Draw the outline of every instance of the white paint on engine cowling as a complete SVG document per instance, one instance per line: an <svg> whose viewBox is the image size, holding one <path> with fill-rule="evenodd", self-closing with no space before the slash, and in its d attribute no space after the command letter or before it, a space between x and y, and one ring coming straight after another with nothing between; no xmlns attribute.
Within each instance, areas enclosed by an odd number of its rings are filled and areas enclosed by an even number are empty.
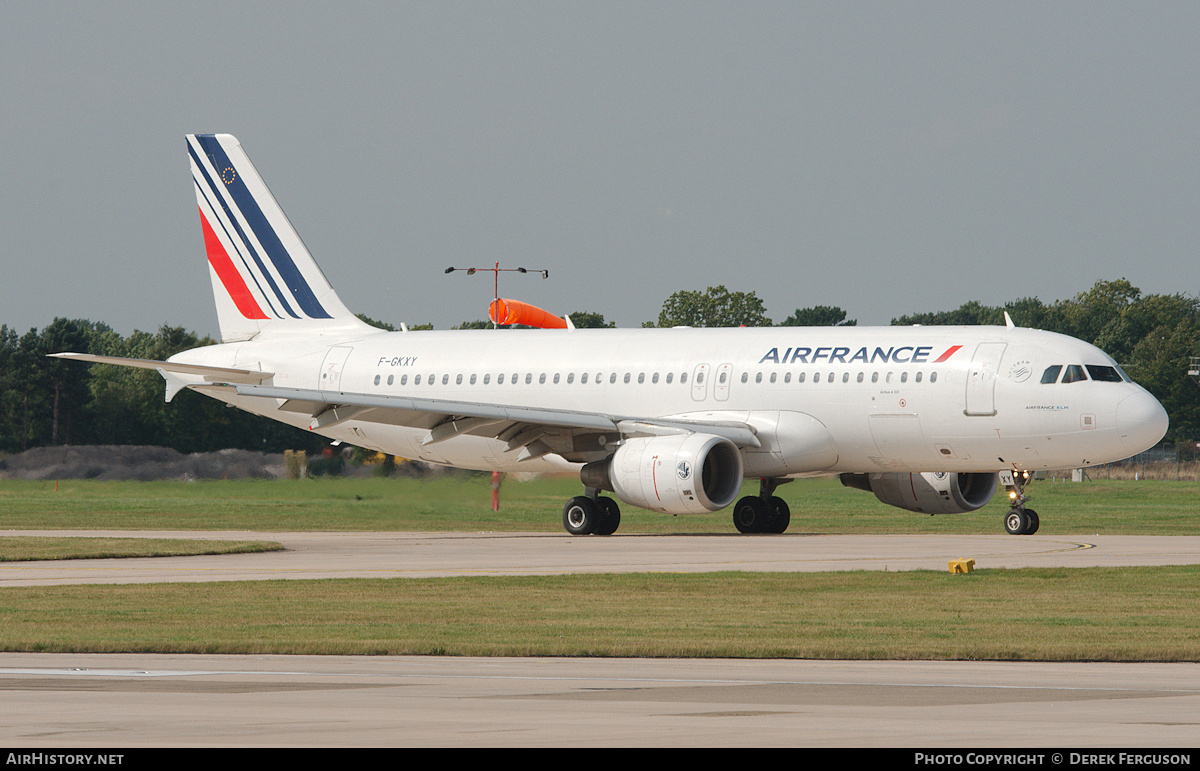
<svg viewBox="0 0 1200 771"><path fill-rule="evenodd" d="M743 477L742 458L736 446L728 439L708 434L689 433L665 436L633 438L626 440L613 456L608 472L614 493L623 501L639 507L671 514L700 513L715 511L731 504L739 492Z"/></svg>

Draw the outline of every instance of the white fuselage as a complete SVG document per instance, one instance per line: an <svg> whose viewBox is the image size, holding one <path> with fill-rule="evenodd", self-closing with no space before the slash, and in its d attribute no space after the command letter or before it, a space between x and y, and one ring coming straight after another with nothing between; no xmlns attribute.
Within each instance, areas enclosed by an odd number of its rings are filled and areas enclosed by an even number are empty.
<svg viewBox="0 0 1200 771"><path fill-rule="evenodd" d="M1007 327L776 327L723 329L511 330L388 332L347 337L283 335L186 351L171 361L270 371L272 386L346 393L388 395L595 413L624 418L675 418L746 423L755 428L763 446L742 448L745 477L876 471L917 472L1081 467L1120 460L1154 445L1166 430L1166 413L1148 392L1126 379L1059 381L1070 365L1116 370L1114 361L1094 346L1054 333ZM573 466L554 454L519 462L500 440L468 435L423 445L432 427L349 420L317 431L331 438L413 459L482 470L569 469ZM308 428L312 415L279 410L282 400L223 393L213 394L245 410ZM1047 368L1061 366L1056 382L1042 383Z"/></svg>

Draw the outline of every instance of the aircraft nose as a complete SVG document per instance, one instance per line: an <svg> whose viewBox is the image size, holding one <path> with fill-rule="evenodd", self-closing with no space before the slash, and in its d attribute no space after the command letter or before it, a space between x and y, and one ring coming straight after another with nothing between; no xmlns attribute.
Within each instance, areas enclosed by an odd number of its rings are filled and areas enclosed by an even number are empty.
<svg viewBox="0 0 1200 771"><path fill-rule="evenodd" d="M1168 415L1160 403L1148 392L1140 390L1121 400L1118 404L1116 414L1116 423L1120 440L1125 450L1131 455L1142 452L1156 445L1165 434L1169 423Z"/></svg>

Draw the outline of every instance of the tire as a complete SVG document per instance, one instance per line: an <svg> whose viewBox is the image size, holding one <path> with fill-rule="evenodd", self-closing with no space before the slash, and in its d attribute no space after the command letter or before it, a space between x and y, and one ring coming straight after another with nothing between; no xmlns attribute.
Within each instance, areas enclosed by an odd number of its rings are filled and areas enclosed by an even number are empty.
<svg viewBox="0 0 1200 771"><path fill-rule="evenodd" d="M772 515L769 527L766 532L781 534L786 531L790 523L790 509L785 500L777 496L772 496L768 502L772 510Z"/></svg>
<svg viewBox="0 0 1200 771"><path fill-rule="evenodd" d="M597 502L601 511L599 523L593 533L597 535L610 535L616 532L620 523L620 511L618 503L611 498L605 497L599 497Z"/></svg>
<svg viewBox="0 0 1200 771"><path fill-rule="evenodd" d="M1024 510L1013 508L1006 514L1004 522L1006 531L1011 535L1020 535L1025 534L1029 525L1029 518Z"/></svg>
<svg viewBox="0 0 1200 771"><path fill-rule="evenodd" d="M770 511L768 505L762 498L755 496L747 496L738 500L733 509L733 521L738 531L742 533L760 533L765 532L770 518Z"/></svg>
<svg viewBox="0 0 1200 771"><path fill-rule="evenodd" d="M1028 522L1024 535L1032 535L1036 533L1040 526L1040 519L1035 511L1031 509L1026 509L1025 512Z"/></svg>
<svg viewBox="0 0 1200 771"><path fill-rule="evenodd" d="M566 530L573 535L590 535L595 531L600 522L601 508L592 498L585 496L576 496L568 501L563 510L563 523Z"/></svg>

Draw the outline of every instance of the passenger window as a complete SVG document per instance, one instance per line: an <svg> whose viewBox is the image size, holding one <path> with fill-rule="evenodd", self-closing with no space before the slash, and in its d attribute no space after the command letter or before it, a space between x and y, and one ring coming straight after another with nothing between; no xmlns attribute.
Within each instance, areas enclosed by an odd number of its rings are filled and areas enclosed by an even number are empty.
<svg viewBox="0 0 1200 771"><path fill-rule="evenodd" d="M546 381L546 374L542 372L539 376L539 381L538 381L540 385L544 385Z"/></svg>
<svg viewBox="0 0 1200 771"><path fill-rule="evenodd" d="M581 374L581 378L580 380L581 384L587 384L588 380L588 373L585 372Z"/></svg>
<svg viewBox="0 0 1200 771"><path fill-rule="evenodd" d="M652 376L652 384L657 384L659 381L659 373L655 372Z"/></svg>
<svg viewBox="0 0 1200 771"><path fill-rule="evenodd" d="M770 375L769 379L771 383L775 383L777 378L777 373L773 372Z"/></svg>
<svg viewBox="0 0 1200 771"><path fill-rule="evenodd" d="M757 383L761 383L762 381L762 374L763 373L760 372L756 373L755 382Z"/></svg>
<svg viewBox="0 0 1200 771"><path fill-rule="evenodd" d="M878 381L878 377L879 373L878 372L874 372L872 373L871 382L873 383L877 383Z"/></svg>
<svg viewBox="0 0 1200 771"><path fill-rule="evenodd" d="M857 375L856 380L858 383L862 383L864 380L864 373L860 371Z"/></svg>
<svg viewBox="0 0 1200 771"><path fill-rule="evenodd" d="M374 385L379 385L381 380L381 376L377 374L374 378Z"/></svg>
<svg viewBox="0 0 1200 771"><path fill-rule="evenodd" d="M681 372L680 383L682 384L686 384L688 376L687 372L683 372L682 374Z"/></svg>
<svg viewBox="0 0 1200 771"><path fill-rule="evenodd" d="M671 372L667 372L665 380L666 384L671 384L673 381L673 373Z"/></svg>
<svg viewBox="0 0 1200 771"><path fill-rule="evenodd" d="M908 373L909 372L905 371L901 373L900 380L901 383L906 383L908 378Z"/></svg>
<svg viewBox="0 0 1200 771"><path fill-rule="evenodd" d="M490 373L485 373L484 377L483 378L483 384L485 385L489 385L490 383Z"/></svg>
<svg viewBox="0 0 1200 771"><path fill-rule="evenodd" d="M444 374L442 378L442 385L448 385L449 380L449 376L448 374ZM460 383L461 381L461 375L459 375Z"/></svg>
<svg viewBox="0 0 1200 771"><path fill-rule="evenodd" d="M1062 369L1062 365L1052 365L1054 366L1047 367L1041 378L1041 384L1052 384L1057 382L1059 374Z"/></svg>
<svg viewBox="0 0 1200 771"><path fill-rule="evenodd" d="M394 384L394 375L389 375L387 380L387 384L390 386Z"/></svg>
<svg viewBox="0 0 1200 771"><path fill-rule="evenodd" d="M919 382L918 383L922 381L922 372L918 371L915 376L915 382Z"/></svg>
<svg viewBox="0 0 1200 771"><path fill-rule="evenodd" d="M1068 365L1062 380L1063 383L1069 383L1087 380L1087 378L1082 365Z"/></svg>
<svg viewBox="0 0 1200 771"><path fill-rule="evenodd" d="M505 375L502 373L500 373L497 378L497 385L503 385L505 381ZM419 375L418 377L418 384L419 382Z"/></svg>
<svg viewBox="0 0 1200 771"><path fill-rule="evenodd" d="M827 381L830 383L834 382L834 378L835 376L833 372L828 373Z"/></svg>
<svg viewBox="0 0 1200 771"><path fill-rule="evenodd" d="M406 374L401 376L400 383L404 387L407 383L408 377Z"/></svg>
<svg viewBox="0 0 1200 771"><path fill-rule="evenodd" d="M573 373L568 373L567 378L566 380L567 384L573 384L574 380L574 373L572 372Z"/></svg>
<svg viewBox="0 0 1200 771"><path fill-rule="evenodd" d="M461 373L456 376L456 385L461 385L463 381L463 377Z"/></svg>
<svg viewBox="0 0 1200 771"><path fill-rule="evenodd" d="M471 386L476 384L477 376L475 373L472 373L470 377L470 382Z"/></svg>
<svg viewBox="0 0 1200 771"><path fill-rule="evenodd" d="M791 379L791 372L789 371L784 374L784 379L783 381L785 384L790 383Z"/></svg>
<svg viewBox="0 0 1200 771"><path fill-rule="evenodd" d="M532 382L532 373L527 373L525 377L525 384L529 386ZM544 380L544 376L543 374L543 378Z"/></svg>
<svg viewBox="0 0 1200 771"><path fill-rule="evenodd" d="M929 379L930 384L931 383L936 382L937 378L937 373L935 372L931 372Z"/></svg>

